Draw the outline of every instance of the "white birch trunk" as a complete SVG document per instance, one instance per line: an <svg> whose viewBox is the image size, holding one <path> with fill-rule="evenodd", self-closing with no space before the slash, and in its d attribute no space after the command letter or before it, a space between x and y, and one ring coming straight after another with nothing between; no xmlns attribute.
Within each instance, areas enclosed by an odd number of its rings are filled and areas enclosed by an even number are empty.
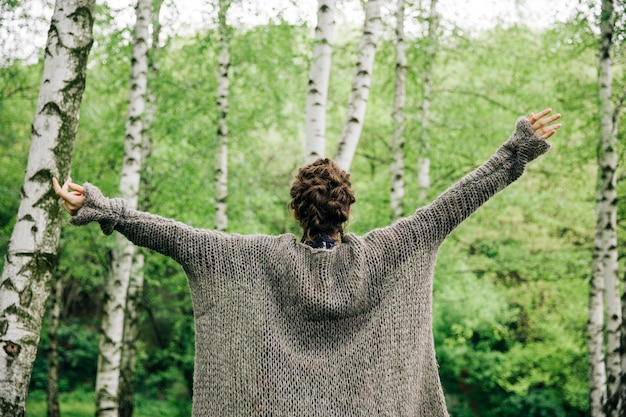
<svg viewBox="0 0 626 417"><path fill-rule="evenodd" d="M325 157L326 108L331 65L335 23L334 19L335 13L335 0L318 0L317 25L315 29L315 44L312 58L307 92L305 124L305 163L310 163L321 157Z"/></svg>
<svg viewBox="0 0 626 417"><path fill-rule="evenodd" d="M621 315L620 301L618 295L617 267L616 208L616 179L615 174L617 162L616 142L613 127L611 97L612 76L611 71L612 25L612 0L603 0L600 23L601 35L599 62L600 143L598 154L598 175L596 205L596 229L590 290L590 306L588 328L589 373L590 381L590 413L591 417L602 416L614 416L619 402L618 391L621 369L619 352ZM602 301L598 294L602 289L604 294L604 305L606 320L606 335L602 335ZM606 336L606 360L603 356L603 342Z"/></svg>
<svg viewBox="0 0 626 417"><path fill-rule="evenodd" d="M215 205L215 229L221 231L225 231L228 225L227 208L228 186L228 125L227 121L228 111L229 78L228 74L230 63L229 36L229 29L227 25L226 18L227 12L230 5L230 0L219 0L218 20L220 39L219 72L218 76L217 99L217 109L218 113L217 124L217 133L218 147L216 156L215 177L216 188Z"/></svg>
<svg viewBox="0 0 626 417"><path fill-rule="evenodd" d="M100 334L98 363L96 381L96 417L117 417L119 408L118 397L122 354L125 308L131 267L134 254L134 248L128 244L124 237L116 233L114 237L115 242L111 254L111 259L105 292L105 298Z"/></svg>
<svg viewBox="0 0 626 417"><path fill-rule="evenodd" d="M152 41L148 56L148 81L146 89L146 105L143 118L143 144L141 186L141 197L139 200L139 209L143 211L148 211L150 207L150 197L152 190L152 168L150 163L149 163L153 148L152 127L156 112L156 97L153 91L149 88L150 80L155 79L158 75L159 69L158 56L160 47L159 40L162 27L159 20L163 0L153 0L152 5L153 6L151 14L152 20Z"/></svg>
<svg viewBox="0 0 626 417"><path fill-rule="evenodd" d="M99 348L98 369L96 381L96 416L118 417L119 403L120 375L123 341L124 323L127 295L135 250L134 246L120 234L116 234L114 247L111 254L110 272L105 290L105 299ZM138 204L138 193L140 184L143 147L143 115L145 108L147 81L147 68L148 64L147 53L150 41L149 27L151 20L151 0L138 0L136 8L137 19L134 34L128 108L126 124L126 134L124 146L124 159L120 183L121 196L127 200L129 208L136 209Z"/></svg>
<svg viewBox="0 0 626 417"><path fill-rule="evenodd" d="M407 61L405 52L404 35L404 13L405 5L404 0L398 0L396 16L397 23L396 30L396 63L394 97L394 105L392 116L395 125L392 140L391 152L392 156L391 173L391 192L390 196L391 214L392 221L403 216L404 182L404 150L405 140L404 135L405 119L404 110L406 98L406 83Z"/></svg>
<svg viewBox="0 0 626 417"><path fill-rule="evenodd" d="M598 156L599 176L596 207L596 240L594 248L594 257L599 257L602 264L602 274L605 284L605 318L607 393L605 411L606 417L616 417L620 408L619 388L621 380L621 302L619 292L617 240L617 192L616 188L617 150L617 139L613 120L612 97L612 67L611 56L614 19L612 0L603 0L600 23L601 37L599 59L599 71L600 133L600 144Z"/></svg>
<svg viewBox="0 0 626 417"><path fill-rule="evenodd" d="M430 152L431 142L430 127L431 113L430 109L432 85L432 68L436 55L438 40L438 34L439 16L437 10L437 0L431 0L428 20L428 31L426 47L426 60L423 75L423 98L421 116L421 129L419 135L421 143L421 155L418 159L417 169L418 175L419 200L422 204L428 201L428 192L430 188Z"/></svg>
<svg viewBox="0 0 626 417"><path fill-rule="evenodd" d="M120 376L119 403L119 417L132 417L134 412L134 401L136 360L140 301L143 293L145 256L141 250L135 248L135 253L132 265L127 296L124 322L123 345ZM151 169L148 162L152 152L152 142L151 129L155 113L155 98L149 87L150 79L156 78L158 71L158 66L155 60L159 47L159 39L161 27L159 20L162 0L153 0L151 12L152 28L152 41L148 56L148 82L146 88L146 106L143 118L142 152L141 197L138 203L140 210L148 211L150 205L151 179Z"/></svg>
<svg viewBox="0 0 626 417"><path fill-rule="evenodd" d="M58 0L55 5L45 51L42 80L31 131L31 144L17 217L7 250L0 283L0 416L12 417L23 416L30 378L39 340L52 271L55 261L60 230L61 210L51 184L52 176L65 180L69 173L73 144L79 121L79 109L85 85L87 59L93 40L92 36L94 0Z"/></svg>
<svg viewBox="0 0 626 417"><path fill-rule="evenodd" d="M604 281L601 275L601 264L598 259L594 256L592 275L590 282L589 315L587 324L588 350L588 371L590 390L590 417L604 417L604 405L606 402L606 370L604 360L604 345L603 340L604 336L603 332L604 324L604 305L603 301L604 291Z"/></svg>
<svg viewBox="0 0 626 417"><path fill-rule="evenodd" d="M342 169L349 171L359 141L363 126L369 94L374 61L378 40L382 29L382 25L380 9L382 0L368 0L366 7L366 13L363 34L359 47L346 118L342 130L334 160Z"/></svg>

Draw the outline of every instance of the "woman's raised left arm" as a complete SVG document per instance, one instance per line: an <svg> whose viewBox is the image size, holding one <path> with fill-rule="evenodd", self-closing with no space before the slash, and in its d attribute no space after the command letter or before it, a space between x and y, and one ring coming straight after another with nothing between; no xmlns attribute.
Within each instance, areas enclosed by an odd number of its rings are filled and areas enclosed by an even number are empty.
<svg viewBox="0 0 626 417"><path fill-rule="evenodd" d="M562 125L555 122L561 118L560 114L551 115L552 110L548 108L536 114L532 113L527 117L522 117L518 119L514 133L497 151L488 161L467 175L448 189L430 204L417 210L411 219L420 230L420 234L427 234L430 241L436 244L440 244L446 236L490 198L516 180L522 175L527 164L539 156L548 151L551 145L545 140L551 137Z"/></svg>

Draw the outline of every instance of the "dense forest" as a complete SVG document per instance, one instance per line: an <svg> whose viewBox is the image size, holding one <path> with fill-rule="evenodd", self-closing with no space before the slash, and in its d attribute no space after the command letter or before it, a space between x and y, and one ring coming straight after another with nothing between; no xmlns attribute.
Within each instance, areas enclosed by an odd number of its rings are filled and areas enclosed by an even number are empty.
<svg viewBox="0 0 626 417"><path fill-rule="evenodd" d="M587 328L594 242L600 118L598 70L599 6L583 4L568 19L540 29L523 21L499 24L471 32L443 19L436 35L436 53L430 53L432 37L427 36L428 10L411 3L406 14L414 29L405 39L407 66L404 137L405 183L403 215L411 214L492 155L510 135L518 117L549 107L562 114L563 127L553 138L550 152L528 166L525 176L490 201L452 233L439 252L434 283L434 333L437 356L449 411L453 417L586 416L590 414ZM310 24L279 17L260 25L231 25L229 36L230 66L229 72L227 233L300 234L300 229L288 208L290 183L304 156L305 100L314 41ZM216 93L219 81L220 33L216 22L185 36L164 35L152 51L148 85L155 102L151 127L152 153L144 163L140 207L200 228L213 228L216 206L215 158L220 146ZM190 414L194 348L192 308L185 273L176 263L151 251L142 251L145 257L143 290L139 302L139 335L136 343L135 416L184 416ZM64 216L54 276L60 283L60 322L57 335L61 416L93 416L100 326L108 268L115 238L103 235L98 226L72 227ZM120 11L99 3L94 16L94 43L89 55L85 90L80 109L80 122L72 154L71 175L75 182L94 182L109 196L119 196L131 65L133 22L122 26L114 19ZM390 203L395 62L394 20L385 18L375 57L368 103L360 140L350 169L357 200L346 231L361 234L394 221ZM39 50L39 61L3 59L0 69L0 254L5 256L15 222L30 145L31 127L41 81L44 52ZM344 122L362 26L360 21L336 26L327 103L326 146L331 157ZM45 416L49 346L47 312L30 381L26 416ZM622 34L616 34L613 67L614 104L622 106L626 83L621 49ZM624 195L623 129L617 129L617 197ZM429 156L431 181L424 201L418 178L418 159ZM617 204L618 252L623 254L626 207ZM424 97L429 98L429 123L423 126ZM424 80L426 70L430 74L427 92ZM422 142L426 126L429 144Z"/></svg>

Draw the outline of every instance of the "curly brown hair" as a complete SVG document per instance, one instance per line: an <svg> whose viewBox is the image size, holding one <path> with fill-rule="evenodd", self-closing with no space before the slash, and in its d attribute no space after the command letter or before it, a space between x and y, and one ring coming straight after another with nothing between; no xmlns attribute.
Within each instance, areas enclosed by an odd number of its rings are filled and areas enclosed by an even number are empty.
<svg viewBox="0 0 626 417"><path fill-rule="evenodd" d="M343 224L348 220L351 205L356 201L354 194L351 188L350 175L339 167L335 162L327 158L320 158L315 161L300 168L290 191L291 200L289 205L303 229L303 242L314 242L324 235L333 236L338 235L343 237Z"/></svg>

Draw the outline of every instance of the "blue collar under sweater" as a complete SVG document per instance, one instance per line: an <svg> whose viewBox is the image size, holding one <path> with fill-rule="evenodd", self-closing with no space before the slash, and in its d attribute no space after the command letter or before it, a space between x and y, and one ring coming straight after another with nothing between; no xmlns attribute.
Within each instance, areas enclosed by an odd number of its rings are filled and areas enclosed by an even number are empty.
<svg viewBox="0 0 626 417"><path fill-rule="evenodd" d="M336 243L336 241L329 236L328 235L324 235L317 239L316 241L312 242L305 242L305 243L314 248L330 249L334 247Z"/></svg>

